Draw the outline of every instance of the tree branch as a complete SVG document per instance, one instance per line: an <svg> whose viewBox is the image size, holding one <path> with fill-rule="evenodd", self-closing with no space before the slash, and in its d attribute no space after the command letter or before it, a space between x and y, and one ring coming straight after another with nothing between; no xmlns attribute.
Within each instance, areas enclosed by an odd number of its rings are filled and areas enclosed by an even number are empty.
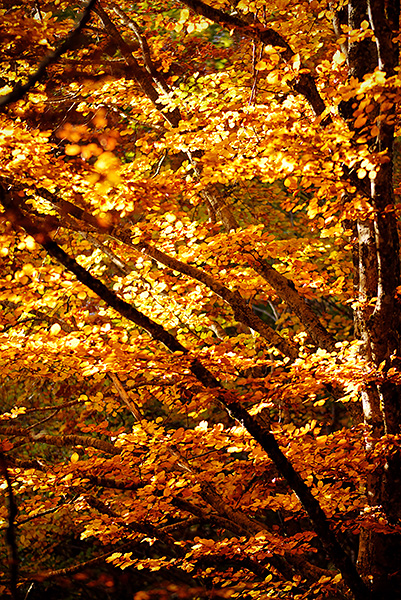
<svg viewBox="0 0 401 600"><path fill-rule="evenodd" d="M153 67L153 75L150 75L147 70L141 67L133 56L130 48L124 40L104 9L100 5L95 9L103 23L105 29L109 36L116 42L132 71L132 75L136 79L142 90L151 101L163 117L172 127L176 128L181 120L182 116L178 107L171 110L162 110L162 105L160 101L160 95L153 85L152 77L159 77L159 85L160 83L160 76ZM238 228L236 220L223 200L209 187L200 192L200 194L217 214L224 226L229 231ZM185 153L194 169L195 176L199 178L199 166L189 150Z"/></svg>
<svg viewBox="0 0 401 600"><path fill-rule="evenodd" d="M131 70L133 76L136 80L145 94L151 101L167 122L173 127L177 127L181 117L179 110L176 108L171 111L161 111L162 106L159 102L159 94L153 85L152 77L146 70L141 67L133 55L130 47L124 40L104 9L98 4L95 10L100 18L107 33L117 44L120 50Z"/></svg>
<svg viewBox="0 0 401 600"><path fill-rule="evenodd" d="M297 349L289 342L283 338L256 315L248 304L237 291L233 292L204 271L198 268L183 262L159 250L148 242L140 242L137 246L148 256L162 264L205 285L230 305L233 310L235 318L240 322L256 331L270 343L278 348L287 356L294 359L298 356ZM330 352L334 351L336 341L327 331L296 289L291 281L281 274L264 260L256 258L252 265L253 269L263 277L276 291L281 298L297 316L315 343ZM130 233L122 232L116 225L100 226L96 219L82 209L76 207L72 203L56 199L50 192L41 189L37 192L55 205L56 209L62 204L61 213L69 212L74 218L84 221L100 231L131 247L136 247L131 241ZM91 236L89 239L94 243L95 238ZM74 230L80 230L77 225ZM99 241L99 246L104 247Z"/></svg>
<svg viewBox="0 0 401 600"><path fill-rule="evenodd" d="M378 56L378 65L380 69L386 72L387 76L394 75L394 69L397 64L397 52L392 39L394 34L398 31L399 15L399 2L392 2L392 10L389 6L389 11L394 10L392 17L395 21L392 23L386 18L387 8L387 3L382 0L368 0L367 5L370 24L374 33Z"/></svg>
<svg viewBox="0 0 401 600"><path fill-rule="evenodd" d="M89 506L95 509L102 514L105 514L114 519L119 520L122 527L130 531L148 536L154 537L162 541L184 556L185 551L174 544L175 541L168 531L164 532L163 528L159 528L147 521L142 521L138 523L127 523L125 517L123 517L117 513L106 504L99 499L93 496L85 494L84 497Z"/></svg>
<svg viewBox="0 0 401 600"><path fill-rule="evenodd" d="M155 340L161 342L173 353L177 352L189 358L188 367L197 380L205 386L225 410L235 419L240 422L265 451L301 502L311 520L315 531L332 561L342 574L344 580L355 596L356 600L367 600L370 596L370 592L358 573L353 563L338 541L321 506L301 477L281 450L274 436L259 415L251 416L243 406L235 394L226 390L218 379L196 358L191 358L187 349L171 334L160 325L141 313L134 307L122 300L102 283L91 275L53 241L45 231L41 231L24 215L0 186L0 199L6 208L7 218L22 227L56 259L75 275L79 281L85 285L120 314L148 332Z"/></svg>
<svg viewBox="0 0 401 600"><path fill-rule="evenodd" d="M133 399L130 399L126 391L117 375L109 371L108 376L114 385L119 395L122 400L139 423L143 422L143 417L140 410L138 406Z"/></svg>
<svg viewBox="0 0 401 600"><path fill-rule="evenodd" d="M151 57L150 49L146 39L141 33L135 22L127 16L125 12L116 4L112 2L109 5L112 10L119 16L122 21L134 34L140 46L144 63L147 70L152 77L156 84L158 84L162 90L167 93L171 91L163 75L157 69Z"/></svg>
<svg viewBox="0 0 401 600"><path fill-rule="evenodd" d="M281 35L272 29L266 28L259 22L254 25L250 25L242 19L236 16L231 15L204 3L200 0L180 0L195 12L220 25L225 28L237 30L245 36L254 40L259 40L265 45L269 45L284 49L280 54L284 60L288 61L294 56L294 52L289 45ZM321 115L325 109L325 104L316 87L315 81L310 73L303 72L298 75L298 77L292 84L293 89L305 97L311 106L317 116Z"/></svg>
<svg viewBox="0 0 401 600"><path fill-rule="evenodd" d="M201 15L225 28L234 29L238 31L247 37L260 41L265 45L275 46L283 49L282 55L285 60L289 60L294 54L291 48L281 35L274 30L269 28L265 28L258 20L255 25L250 25L244 20L237 16L231 15L213 7L199 0L180 0L190 8L197 14Z"/></svg>
<svg viewBox="0 0 401 600"><path fill-rule="evenodd" d="M318 318L306 303L304 299L295 288L292 282L280 273L265 260L256 258L252 266L255 271L259 274L275 289L279 296L297 316L302 324L313 340L318 346L325 349L329 352L335 351L336 340L332 337L321 323Z"/></svg>
<svg viewBox="0 0 401 600"><path fill-rule="evenodd" d="M234 313L236 320L251 328L256 331L270 343L279 349L284 355L289 357L293 360L297 359L298 353L297 348L290 342L281 337L275 330L270 327L256 315L248 304L237 291L232 291L220 283L214 278L203 270L183 262L157 249L146 242L141 242L139 245L145 254L156 260L162 264L174 270L190 277L204 284L217 295L230 305Z"/></svg>
<svg viewBox="0 0 401 600"><path fill-rule="evenodd" d="M16 436L29 438L30 441L54 445L58 447L75 446L92 447L111 455L116 455L120 454L120 449L115 447L112 443L106 441L91 437L76 435L63 435L57 436L39 433L40 434L34 434L28 430L11 426L9 427L0 428L0 435Z"/></svg>
<svg viewBox="0 0 401 600"><path fill-rule="evenodd" d="M111 477L105 477L93 475L89 475L85 472L82 472L82 477L89 480L94 486L114 489L127 490L136 490L145 485L138 481L134 482L118 481Z"/></svg>
<svg viewBox="0 0 401 600"><path fill-rule="evenodd" d="M145 254L168 267L194 279L204 284L230 305L234 313L236 320L258 332L267 342L280 350L284 356L288 356L294 361L298 356L298 351L295 345L281 336L254 313L251 308L238 292L229 290L210 275L198 268L182 262L177 259L166 254L145 242L141 242L139 246ZM131 241L131 233L123 234L114 226L109 226L108 229L103 228L103 233L107 233L116 239L131 247L138 249ZM79 208L78 212L75 208L71 210L77 217L90 223L93 227L97 226L96 221ZM53 196L52 203L57 207L58 203ZM70 209L64 203L63 212ZM45 197L49 199L52 195L48 192ZM103 246L98 241L97 246Z"/></svg>
<svg viewBox="0 0 401 600"><path fill-rule="evenodd" d="M90 0L87 5L79 22L76 28L72 30L62 44L53 52L48 55L40 64L35 73L30 76L26 84L23 85L17 84L12 92L0 98L0 109L5 106L21 99L45 74L48 66L54 63L66 52L71 49L72 44L78 37L88 22L93 8L95 7L97 0Z"/></svg>
<svg viewBox="0 0 401 600"><path fill-rule="evenodd" d="M32 574L27 577L21 578L21 580L28 581L36 580L41 582L45 580L58 577L72 574L86 569L103 561L113 554L116 550L120 551L127 548L132 547L133 543L134 542L130 541L113 548L113 550L82 563L80 563L56 570L49 570Z"/></svg>

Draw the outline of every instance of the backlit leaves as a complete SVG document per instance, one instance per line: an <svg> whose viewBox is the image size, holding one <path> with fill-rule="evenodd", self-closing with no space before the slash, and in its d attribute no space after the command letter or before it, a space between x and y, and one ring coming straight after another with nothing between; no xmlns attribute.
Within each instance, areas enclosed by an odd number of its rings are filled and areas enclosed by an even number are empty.
<svg viewBox="0 0 401 600"><path fill-rule="evenodd" d="M364 386L385 376L363 357L353 331L352 311L364 301L354 296L352 219L371 220L375 212L364 191L390 157L371 142L386 125L398 123L399 77L376 69L361 81L349 76L340 44L372 38L368 22L336 39L331 28L332 12L323 2L242 2L235 9L281 34L292 48L293 56L283 59L283 48L249 40L241 29L226 30L180 3L119 3L127 19L120 19L112 2L101 3L142 70L142 81L123 59L121 44L95 12L83 37L24 98L1 113L1 182L24 217L41 227L41 234L28 234L12 209L2 209L0 227L0 370L2 378L0 436L18 507L18 549L24 560L23 578L40 579L40 573L97 558L130 574L136 600L167 598L158 583L168 579L167 591L184 598L213 593L216 597L305 598L335 594L340 577L322 550L300 500L244 426L222 409L218 389L204 386L194 374L195 358L223 384L229 406L230 394L272 433L327 515L334 530L343 533L353 553L361 526L388 529L380 509L368 507L364 489L369 473L400 445L396 436L387 436L368 458L357 404ZM1 94L8 93L16 81L34 71L38 59L68 33L78 12L69 2L50 2L42 9L14 5L3 11L5 38L0 68ZM123 300L160 325L189 351L173 353L94 293L41 248L46 235ZM332 352L312 338L309 326L292 309L285 291L261 275L261 263L273 267L335 341ZM294 348L297 359L289 359L226 298L235 292L259 318ZM300 77L311 70L327 108L319 117L296 87ZM338 106L352 101L353 126L340 116ZM65 544L65 552L41 553L44 542ZM237 227L224 228L221 217L224 208L233 214ZM149 590L135 573L152 573ZM179 109L176 127L164 118ZM4 502L0 514L2 528L8 525ZM144 83L146 77L157 94L151 98ZM187 267L195 267L206 276L197 278ZM219 294L208 282L208 276L221 286ZM230 13L227 2L212 5ZM399 381L396 366L387 376ZM133 33L133 21L142 38Z"/></svg>

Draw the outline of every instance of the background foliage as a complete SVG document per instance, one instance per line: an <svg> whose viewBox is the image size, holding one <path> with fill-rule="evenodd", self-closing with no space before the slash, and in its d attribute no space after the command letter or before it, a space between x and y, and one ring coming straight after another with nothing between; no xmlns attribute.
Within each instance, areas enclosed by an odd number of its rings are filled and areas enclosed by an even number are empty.
<svg viewBox="0 0 401 600"><path fill-rule="evenodd" d="M399 541L399 521L390 519L385 503L369 497L369 482L399 450L399 431L389 426L384 430L362 413L361 394L386 381L398 386L398 363L367 350L365 321L379 295L368 282L370 270L360 268L364 250L363 226L370 231L378 210L371 192L385 168L397 195L399 71L369 64L369 49L375 41L374 18L361 18L354 28L346 2L282 0L198 2L112 2L30 1L6 0L1 11L4 38L0 62L1 122L1 195L0 332L2 481L0 593L29 598L134 598L138 600L181 598L346 598L365 597L377 571L396 583L398 575L390 563L373 568L361 559L361 533L368 531ZM352 70L352 52L362 48L366 72ZM380 145L383 128L392 128L395 147ZM398 195L381 212L398 219ZM381 325L384 338L393 330L383 318ZM389 260L399 252L388 243ZM385 275L397 288L398 276ZM360 552L360 578L354 566Z"/></svg>

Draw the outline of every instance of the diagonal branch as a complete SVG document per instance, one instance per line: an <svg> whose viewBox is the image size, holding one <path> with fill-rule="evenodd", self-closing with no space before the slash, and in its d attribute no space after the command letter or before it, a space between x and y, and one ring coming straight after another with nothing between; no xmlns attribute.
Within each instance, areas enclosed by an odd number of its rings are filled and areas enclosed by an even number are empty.
<svg viewBox="0 0 401 600"><path fill-rule="evenodd" d="M145 520L138 522L131 522L127 523L125 518L119 514L98 498L89 494L84 494L84 498L88 505L102 514L106 514L113 519L117 520L122 527L133 532L150 536L155 537L168 545L181 555L185 555L185 551L178 547L174 543L175 541L169 530L165 531L161 528L157 527L150 522Z"/></svg>
<svg viewBox="0 0 401 600"><path fill-rule="evenodd" d="M256 331L270 343L275 346L285 355L294 360L297 358L298 354L297 348L278 334L275 330L270 327L256 315L248 304L237 291L232 291L203 270L183 262L163 252L152 246L147 242L141 242L139 245L145 254L172 269L190 277L204 284L217 295L229 304L233 310L236 320L251 328Z"/></svg>
<svg viewBox="0 0 401 600"><path fill-rule="evenodd" d="M167 267L193 279L205 285L231 306L237 321L255 330L271 344L278 348L285 355L293 359L297 358L298 353L296 347L282 337L254 313L249 305L237 291L232 291L203 270L184 262L163 252L148 242L143 241L138 244L143 253ZM335 340L322 325L318 318L295 288L291 280L282 275L267 262L261 259L256 259L252 265L253 269L265 279L276 291L280 297L298 317L316 345L330 352L335 350ZM67 211L77 219L84 221L100 231L131 247L136 247L132 244L130 233L121 230L115 226L100 227L95 217L88 214L82 209L78 209L71 203L58 199L52 194L46 190L39 189L38 193L50 201L63 216ZM97 247L102 246L103 251L107 251L105 246L97 242ZM89 239L88 235L80 230L81 235ZM59 222L58 226L63 226L63 222ZM95 238L91 238L92 243Z"/></svg>
<svg viewBox="0 0 401 600"><path fill-rule="evenodd" d="M141 67L133 55L130 46L124 40L105 10L99 4L95 10L100 18L107 33L117 44L123 56L130 68L133 76L138 83L142 90L168 123L173 127L177 127L181 117L179 110L176 108L172 110L161 112L162 105L158 103L159 99L159 94L153 84L152 77L146 70Z"/></svg>
<svg viewBox="0 0 401 600"><path fill-rule="evenodd" d="M96 11L100 18L107 33L117 44L120 50L131 70L133 76L136 80L144 93L163 117L172 127L176 128L181 120L182 116L178 107L172 109L162 110L162 104L160 101L160 96L153 84L153 78L161 85L160 75L152 65L153 76L146 69L141 67L135 58L132 54L130 47L124 40L105 10L99 4ZM225 228L229 231L238 228L238 224L236 220L222 198L215 194L210 185L199 193L211 208L220 218ZM186 154L194 170L195 177L199 177L200 172L198 164L189 150ZM150 54L145 60L150 60Z"/></svg>
<svg viewBox="0 0 401 600"><path fill-rule="evenodd" d="M298 357L298 351L295 345L281 336L254 313L249 305L238 292L230 290L204 271L181 261L164 253L146 242L141 242L139 246L145 254L164 265L196 280L205 285L230 305L237 321L258 332L267 342L280 350L283 354L294 360ZM119 241L131 247L135 248L131 241L131 234L127 232L120 232L116 226L109 226L108 230L101 227L102 233L107 233ZM93 227L98 226L95 218L85 214L82 208L71 212L77 218L90 222ZM48 191L45 197L54 204L58 210L58 200ZM79 230L81 235L88 238L88 234L82 232L78 226L73 228ZM59 222L59 226L65 226L64 222ZM63 212L67 208L63 205ZM97 248L101 245L98 241Z"/></svg>
<svg viewBox="0 0 401 600"><path fill-rule="evenodd" d="M265 45L275 46L283 49L282 55L285 60L290 60L294 53L289 45L279 33L272 29L264 27L260 22L250 25L244 20L237 16L228 14L221 10L207 4L200 0L180 0L190 8L197 14L199 14L210 20L215 22L225 28L235 29L247 37L260 41Z"/></svg>
<svg viewBox="0 0 401 600"><path fill-rule="evenodd" d="M282 57L285 61L288 61L295 55L290 46L281 35L274 30L263 26L260 22L250 25L242 19L236 16L231 15L202 2L202 0L180 0L196 13L201 15L225 28L234 29L250 39L261 41L265 45L269 45L283 49L281 53ZM325 109L325 104L317 89L314 79L309 72L301 72L292 85L293 89L304 96L311 106L317 116L321 115Z"/></svg>
<svg viewBox="0 0 401 600"><path fill-rule="evenodd" d="M88 22L93 8L95 7L97 0L90 0L87 5L79 22L76 28L72 30L62 44L54 51L47 56L45 58L40 64L35 73L30 76L26 84L22 85L18 84L17 85L12 92L0 98L0 109L5 106L21 99L45 74L48 66L54 63L66 52L71 49L73 44Z"/></svg>
<svg viewBox="0 0 401 600"><path fill-rule="evenodd" d="M157 69L151 57L150 49L146 39L141 33L135 22L127 16L123 10L115 3L110 3L110 7L120 18L127 27L133 31L141 49L143 61L147 70L152 77L156 84L160 85L160 88L167 93L171 91L163 75Z"/></svg>
<svg viewBox="0 0 401 600"><path fill-rule="evenodd" d="M25 437L32 441L60 447L71 446L82 446L87 447L89 446L98 449L107 454L113 455L117 455L121 452L120 448L117 448L110 442L91 437L76 435L62 435L34 434L29 430L11 426L8 427L0 428L0 435Z"/></svg>
<svg viewBox="0 0 401 600"><path fill-rule="evenodd" d="M113 548L113 550L102 554L85 562L71 565L67 567L55 570L40 571L34 574L30 574L29 577L21 577L21 581L29 581L36 580L41 582L49 579L72 574L85 570L102 562L111 556L116 550L120 551L124 549L128 549L134 545L132 541L128 541L128 542Z"/></svg>
<svg viewBox="0 0 401 600"><path fill-rule="evenodd" d="M320 347L325 349L329 352L335 351L336 340L331 336L315 314L306 303L304 299L294 287L293 282L280 273L264 259L256 259L253 265L253 269L265 279L276 291L280 297L296 315L311 337L314 342Z"/></svg>
<svg viewBox="0 0 401 600"><path fill-rule="evenodd" d="M100 512L120 521L121 526L137 533L144 533L156 538L174 548L176 552L183 557L186 553L184 549L175 547L174 542L174 538L170 535L177 529L177 524L164 527L157 527L147 521L142 521L138 523L127 523L123 521L121 516L114 511L107 505L99 499L89 495L85 495L84 498L89 505ZM293 577L293 573L282 557L278 555L271 555L268 560L277 571L290 581ZM236 519L232 519L231 513L227 519L223 517L217 517L217 522L226 529L235 531L242 535L246 534L250 535L249 531L239 524ZM200 508L198 514L206 522L213 522L214 518L204 514ZM263 572L265 577L268 573L257 563L255 563L255 569L257 565ZM180 523L189 524L187 519Z"/></svg>
<svg viewBox="0 0 401 600"><path fill-rule="evenodd" d="M309 517L318 536L328 555L342 575L345 582L354 594L356 600L369 600L370 591L362 580L351 559L341 546L330 526L329 521L315 496L280 448L274 435L260 416L251 416L243 406L237 395L225 389L219 380L195 357L191 357L188 350L170 333L157 323L120 298L104 284L89 273L52 240L46 232L37 228L13 203L9 195L0 187L0 199L7 211L7 218L25 229L28 234L33 236L51 256L57 260L75 275L78 280L94 292L108 305L116 310L121 315L147 331L154 339L165 345L167 349L174 353L178 352L189 359L188 366L194 376L210 393L228 414L241 423L254 439L259 443L301 502Z"/></svg>
<svg viewBox="0 0 401 600"><path fill-rule="evenodd" d="M130 399L126 391L117 375L113 372L109 372L108 376L113 383L120 397L137 421L141 423L143 419L143 417L139 408L133 399Z"/></svg>

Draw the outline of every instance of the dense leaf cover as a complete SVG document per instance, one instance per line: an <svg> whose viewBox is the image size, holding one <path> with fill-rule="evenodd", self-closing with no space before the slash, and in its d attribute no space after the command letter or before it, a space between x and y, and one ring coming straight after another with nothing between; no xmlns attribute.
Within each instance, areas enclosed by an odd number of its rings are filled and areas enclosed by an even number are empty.
<svg viewBox="0 0 401 600"><path fill-rule="evenodd" d="M1 501L0 594L17 598L120 598L147 600L182 598L295 599L400 599L401 579L399 560L401 542L399 306L400 280L398 238L399 130L398 9L378 1L220 0L208 5L199 0L113 1L4 0L0 13L4 38L0 58L0 304L0 435Z"/></svg>

